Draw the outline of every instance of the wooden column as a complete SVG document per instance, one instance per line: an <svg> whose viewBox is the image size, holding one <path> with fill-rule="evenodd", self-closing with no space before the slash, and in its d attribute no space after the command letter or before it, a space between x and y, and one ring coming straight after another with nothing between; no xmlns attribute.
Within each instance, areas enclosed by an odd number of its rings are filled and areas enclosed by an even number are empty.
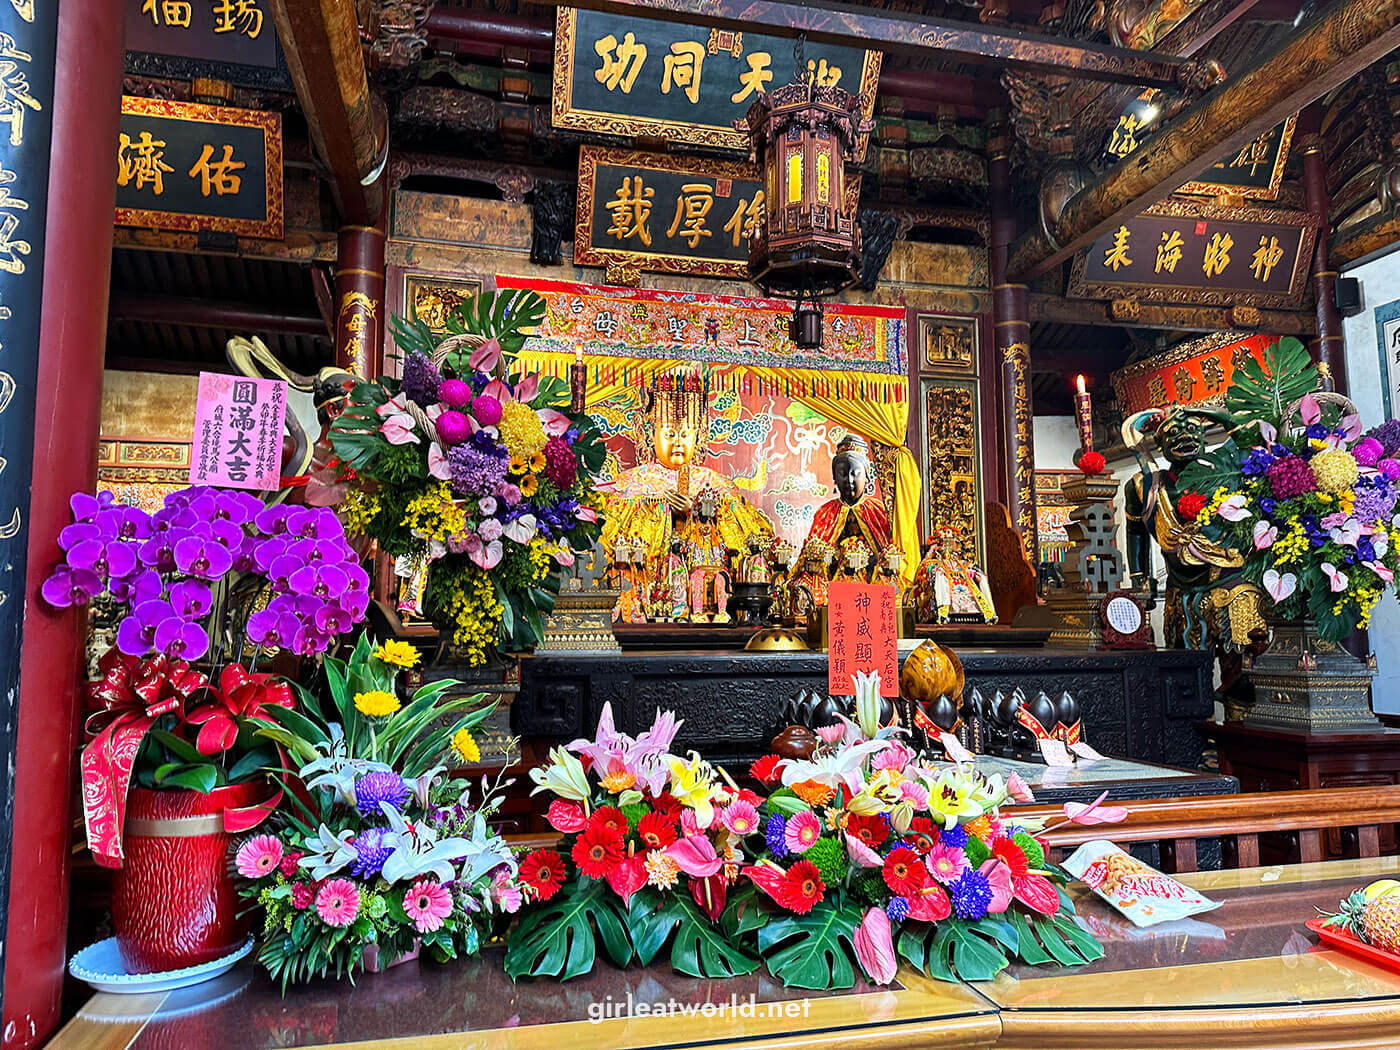
<svg viewBox="0 0 1400 1050"><path fill-rule="evenodd" d="M385 290L386 218L382 216L376 226L348 225L339 230L337 265L335 275L336 320L335 341L336 364L367 380L375 378L383 369Z"/></svg>
<svg viewBox="0 0 1400 1050"><path fill-rule="evenodd" d="M1300 114L1298 130L1303 159L1303 176L1307 207L1318 218L1319 224L1312 266L1312 281L1316 304L1317 337L1310 345L1314 359L1329 366L1338 393L1347 393L1346 359L1342 322L1335 300L1336 271L1329 268L1328 260L1331 229L1328 217L1330 199L1326 183L1326 172L1319 129L1321 108L1314 104Z"/></svg>
<svg viewBox="0 0 1400 1050"><path fill-rule="evenodd" d="M993 295L994 354L999 365L1006 503L1012 521L1021 533L1027 559L1034 568L1039 564L1035 483L1035 460L1030 378L1029 295L1027 285L1009 281L1007 267L1009 248L1014 239L1016 222L1011 195L1009 156L1011 137L1009 125L999 121L990 128L988 167L988 195L990 218L989 264Z"/></svg>
<svg viewBox="0 0 1400 1050"><path fill-rule="evenodd" d="M14 238L30 242L22 274L43 277L14 300L5 286L4 366L17 380L5 414L22 413L30 420L33 454L5 445L5 473L34 471L26 521L29 542L12 553L26 568L0 613L23 612L22 640L13 633L4 639L2 666L19 668L18 690L8 670L5 694L18 709L8 708L6 722L18 732L8 740L14 780L4 800L10 821L10 880L4 948L4 1047L41 1046L58 1026L66 953L75 750L80 720L85 620L79 609L54 610L41 600L40 585L58 559L57 533L72 520L68 500L73 491L92 491L95 481L112 245L125 5L102 0L35 3L32 23L13 18L8 28L30 60L21 64L39 109L24 112L24 148L42 141L48 168L47 188L30 177L43 167L0 147L0 161L16 175L9 196L29 201L29 209L11 212L21 222ZM37 325L37 353L7 327L22 316Z"/></svg>

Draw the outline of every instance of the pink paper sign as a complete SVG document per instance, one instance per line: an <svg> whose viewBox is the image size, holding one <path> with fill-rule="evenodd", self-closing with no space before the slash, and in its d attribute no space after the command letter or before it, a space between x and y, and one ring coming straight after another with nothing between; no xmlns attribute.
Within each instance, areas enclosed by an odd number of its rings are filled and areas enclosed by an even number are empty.
<svg viewBox="0 0 1400 1050"><path fill-rule="evenodd" d="M190 484L266 491L279 489L287 386L285 381L204 372L200 374L190 469Z"/></svg>

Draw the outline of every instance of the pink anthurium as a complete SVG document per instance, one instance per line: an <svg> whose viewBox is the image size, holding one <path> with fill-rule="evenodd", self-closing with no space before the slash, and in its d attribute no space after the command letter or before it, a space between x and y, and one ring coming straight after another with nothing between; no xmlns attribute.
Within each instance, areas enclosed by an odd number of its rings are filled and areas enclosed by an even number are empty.
<svg viewBox="0 0 1400 1050"><path fill-rule="evenodd" d="M597 519L597 514L595 510L589 507L579 506L575 512L575 516L577 520L585 522L595 522Z"/></svg>
<svg viewBox="0 0 1400 1050"><path fill-rule="evenodd" d="M1310 393L1301 398L1299 405L1300 416L1304 424L1309 426L1320 421L1322 414L1320 404Z"/></svg>
<svg viewBox="0 0 1400 1050"><path fill-rule="evenodd" d="M877 984L886 984L893 980L897 970L897 964L888 917L882 908L870 907L856 930L853 942L858 961L868 977Z"/></svg>
<svg viewBox="0 0 1400 1050"><path fill-rule="evenodd" d="M447 458L439 444L435 441L429 444L428 457L428 471L431 476L440 480L451 481L451 473Z"/></svg>
<svg viewBox="0 0 1400 1050"><path fill-rule="evenodd" d="M556 799L550 804L545 818L555 830L567 834L580 831L585 827L586 821L582 807L576 803L570 802L560 799Z"/></svg>
<svg viewBox="0 0 1400 1050"><path fill-rule="evenodd" d="M1263 550L1271 548L1278 538L1278 528L1266 520L1258 520L1255 525L1253 535L1253 541L1256 550Z"/></svg>
<svg viewBox="0 0 1400 1050"><path fill-rule="evenodd" d="M538 395L539 385L539 375L524 376L516 385L515 396L517 400L528 403Z"/></svg>
<svg viewBox="0 0 1400 1050"><path fill-rule="evenodd" d="M1107 806L1103 804L1107 797L1108 792L1104 791L1092 803L1086 804L1070 802L1064 804L1063 811L1070 822L1086 825L1117 823L1123 821L1127 815L1127 808L1120 806Z"/></svg>
<svg viewBox="0 0 1400 1050"><path fill-rule="evenodd" d="M488 570L494 568L502 560L504 552L502 543L498 538L485 543L481 537L473 533L469 533L462 542L472 562L482 569Z"/></svg>
<svg viewBox="0 0 1400 1050"><path fill-rule="evenodd" d="M572 424L568 416L554 409L548 408L544 408L536 410L545 431L550 436L563 436Z"/></svg>
<svg viewBox="0 0 1400 1050"><path fill-rule="evenodd" d="M1227 521L1236 522L1242 521L1252 516L1252 512L1247 509L1247 497L1242 494L1236 494L1229 497L1221 503L1217 510L1218 514Z"/></svg>
<svg viewBox="0 0 1400 1050"><path fill-rule="evenodd" d="M1295 574L1290 572L1281 574L1275 569L1270 568L1263 573L1262 581L1266 590L1276 604L1282 602L1295 592L1297 585L1297 578Z"/></svg>
<svg viewBox="0 0 1400 1050"><path fill-rule="evenodd" d="M948 917L951 913L951 904L945 891L935 883L929 882L921 891L908 898L909 904L908 919L917 921L936 922Z"/></svg>
<svg viewBox="0 0 1400 1050"><path fill-rule="evenodd" d="M1382 564L1378 561L1368 561L1363 564L1377 575L1380 579L1386 583L1391 583L1394 579L1394 572Z"/></svg>
<svg viewBox="0 0 1400 1050"><path fill-rule="evenodd" d="M469 358L469 366L478 372L491 372L497 367L502 355L502 349L497 339L490 339L473 351Z"/></svg>
<svg viewBox="0 0 1400 1050"><path fill-rule="evenodd" d="M1330 562L1324 562L1321 566L1322 571L1329 578L1330 590L1334 593L1339 593L1346 590L1349 582L1349 576Z"/></svg>
<svg viewBox="0 0 1400 1050"><path fill-rule="evenodd" d="M1353 518L1348 518L1341 526L1332 528L1328 537L1334 542L1344 546L1355 547L1361 536L1361 525Z"/></svg>
<svg viewBox="0 0 1400 1050"><path fill-rule="evenodd" d="M986 877L992 892L992 898L988 906L988 913L993 914L1004 913L1008 908L1013 897L1012 876L1009 868L1006 863L996 858L991 858L984 862L978 870Z"/></svg>
<svg viewBox="0 0 1400 1050"><path fill-rule="evenodd" d="M880 868L883 864L883 859L873 850L857 837L846 833L845 838L847 850L851 860L861 868Z"/></svg>
<svg viewBox="0 0 1400 1050"><path fill-rule="evenodd" d="M688 835L667 847L665 852L686 875L693 877L706 878L718 872L722 866L722 860L717 856L712 843L706 835Z"/></svg>

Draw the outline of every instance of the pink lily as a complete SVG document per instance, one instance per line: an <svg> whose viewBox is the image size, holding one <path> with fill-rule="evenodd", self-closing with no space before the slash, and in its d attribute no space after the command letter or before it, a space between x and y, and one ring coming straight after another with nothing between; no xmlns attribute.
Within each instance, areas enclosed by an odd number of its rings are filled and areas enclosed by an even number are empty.
<svg viewBox="0 0 1400 1050"><path fill-rule="evenodd" d="M691 877L706 878L719 871L723 863L716 853L713 844L706 835L688 835L667 847L664 852L686 874Z"/></svg>
<svg viewBox="0 0 1400 1050"><path fill-rule="evenodd" d="M858 961L868 977L877 984L887 984L894 978L897 968L897 963L891 935L889 918L883 909L871 906L856 930L853 942Z"/></svg>

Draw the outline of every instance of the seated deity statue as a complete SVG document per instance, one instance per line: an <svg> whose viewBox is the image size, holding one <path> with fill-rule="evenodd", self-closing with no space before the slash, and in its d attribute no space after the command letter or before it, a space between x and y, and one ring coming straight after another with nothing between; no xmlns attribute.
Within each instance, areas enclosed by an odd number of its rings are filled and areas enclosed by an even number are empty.
<svg viewBox="0 0 1400 1050"><path fill-rule="evenodd" d="M746 553L739 557L737 567L738 581L749 584L767 584L771 582L771 573L768 558L761 537L751 535L746 542Z"/></svg>
<svg viewBox="0 0 1400 1050"><path fill-rule="evenodd" d="M821 539L809 539L803 549L789 585L791 610L797 626L805 626L815 610L826 606L830 566L835 551Z"/></svg>
<svg viewBox="0 0 1400 1050"><path fill-rule="evenodd" d="M838 496L821 505L816 512L807 539L820 539L831 548L839 548L846 539L859 539L876 556L891 545L893 537L891 521L885 505L876 493L875 478L866 440L853 433L842 439L832 460L832 475Z"/></svg>
<svg viewBox="0 0 1400 1050"><path fill-rule="evenodd" d="M973 562L963 557L961 535L957 529L945 528L936 532L905 596L905 603L914 607L917 621L928 623L996 623L997 616L987 575Z"/></svg>
<svg viewBox="0 0 1400 1050"><path fill-rule="evenodd" d="M731 479L699 463L709 426L708 387L701 371L687 369L660 375L643 392L643 421L638 448L645 461L619 475L605 508L602 535L604 546L612 550L619 536L643 547L648 571L657 572L679 541L687 579L697 568L712 567L727 572L725 557L729 549L744 550L751 535L766 545L774 535L771 524L738 490ZM693 604L688 593L684 618L689 618Z"/></svg>

